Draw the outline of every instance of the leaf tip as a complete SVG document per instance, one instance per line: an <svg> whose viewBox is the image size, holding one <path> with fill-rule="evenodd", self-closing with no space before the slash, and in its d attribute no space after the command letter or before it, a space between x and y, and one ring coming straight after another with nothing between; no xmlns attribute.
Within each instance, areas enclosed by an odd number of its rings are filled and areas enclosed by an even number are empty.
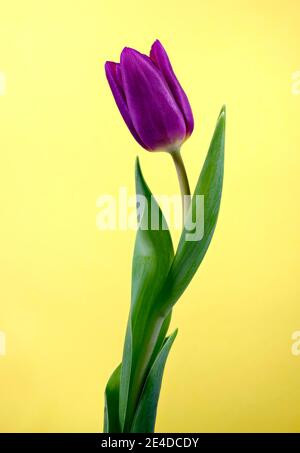
<svg viewBox="0 0 300 453"><path fill-rule="evenodd" d="M141 170L139 158L137 155L135 162L135 172L137 173L141 173Z"/></svg>
<svg viewBox="0 0 300 453"><path fill-rule="evenodd" d="M221 127L223 130L224 131L225 131L226 117L226 105L223 105L218 118L217 123L217 129Z"/></svg>
<svg viewBox="0 0 300 453"><path fill-rule="evenodd" d="M221 109L220 111L219 118L222 116L226 117L226 105L224 104Z"/></svg>
<svg viewBox="0 0 300 453"><path fill-rule="evenodd" d="M172 340L172 343L174 341L177 336L178 332L178 328L176 328L172 334L170 336Z"/></svg>

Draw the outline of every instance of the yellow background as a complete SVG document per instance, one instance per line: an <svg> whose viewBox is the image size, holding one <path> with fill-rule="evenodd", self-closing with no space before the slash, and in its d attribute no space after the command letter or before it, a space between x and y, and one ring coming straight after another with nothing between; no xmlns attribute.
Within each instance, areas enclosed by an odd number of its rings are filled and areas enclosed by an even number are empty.
<svg viewBox="0 0 300 453"><path fill-rule="evenodd" d="M7 356L0 356L0 431L98 431L102 429L104 388L108 377L120 359L130 297L130 278L134 231L100 232L96 227L96 199L103 193L118 194L119 186L126 186L131 194L134 190L134 159L139 154L145 175L155 193L176 193L178 189L175 172L169 157L163 154L151 154L139 148L128 132L116 108L104 75L103 66L106 59L118 61L123 45L134 47L146 53L154 39L159 38L167 49L176 72L191 101L196 123L194 134L184 147L183 153L193 187L200 170L221 105L226 102L228 115L224 193L217 230L208 254L193 281L175 309L172 328L179 327L179 333L167 363L157 418L157 431L300 431L300 358L291 354L292 333L300 327L300 305L299 252L300 96L291 95L292 73L300 69L300 5L298 0L141 1L57 0L42 2L35 0L13 1L1 3L0 28L0 70L7 75L7 93L0 97L0 207L0 330L6 332Z"/></svg>

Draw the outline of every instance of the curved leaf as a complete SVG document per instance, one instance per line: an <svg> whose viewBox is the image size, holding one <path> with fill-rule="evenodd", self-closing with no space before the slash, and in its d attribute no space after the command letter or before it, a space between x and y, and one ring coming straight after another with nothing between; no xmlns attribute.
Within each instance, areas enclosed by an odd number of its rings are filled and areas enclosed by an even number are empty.
<svg viewBox="0 0 300 453"><path fill-rule="evenodd" d="M121 363L115 370L110 377L105 390L105 398L104 421L104 433L116 433L120 432L119 413L119 393L120 379L120 375Z"/></svg>
<svg viewBox="0 0 300 453"><path fill-rule="evenodd" d="M170 324L172 315L172 311L171 309L169 313L166 317L161 327L161 328L151 359L149 365L149 367L151 367L162 347L166 339L166 337Z"/></svg>
<svg viewBox="0 0 300 453"><path fill-rule="evenodd" d="M222 191L224 167L224 156L225 128L226 116L225 107L223 107L220 113L208 153L195 189L190 208L187 225L192 225L193 220L197 226L190 230L185 226L183 230L173 263L161 297L164 301L163 305L165 310L169 310L175 303L187 287L194 275L203 259L208 248L214 232L217 221L220 206ZM199 218L199 204L204 200L204 218ZM200 238L196 230L202 222L204 231L200 231Z"/></svg>
<svg viewBox="0 0 300 453"><path fill-rule="evenodd" d="M150 433L154 432L157 407L161 386L163 373L169 352L177 334L177 328L174 333L167 338L159 353L156 358L148 375L141 395L131 430L132 433Z"/></svg>
<svg viewBox="0 0 300 453"><path fill-rule="evenodd" d="M161 299L158 297L161 292L174 257L172 241L164 216L143 177L138 159L136 165L136 182L137 206L139 225L135 245L132 269L132 293L131 308L128 323L123 356L120 387L120 419L122 429L126 432L131 425L137 403L155 351L157 342L161 341L161 333L164 329L166 324L165 320L166 316L159 315Z"/></svg>

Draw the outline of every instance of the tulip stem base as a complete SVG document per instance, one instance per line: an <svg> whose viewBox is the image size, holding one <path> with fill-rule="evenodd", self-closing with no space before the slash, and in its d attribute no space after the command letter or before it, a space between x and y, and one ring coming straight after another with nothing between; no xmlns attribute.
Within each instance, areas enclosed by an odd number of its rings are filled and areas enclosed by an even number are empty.
<svg viewBox="0 0 300 453"><path fill-rule="evenodd" d="M181 154L180 149L170 151L176 169L179 183L181 192L182 201L182 205L183 225L187 215L190 205L191 192L190 191L189 183L185 167Z"/></svg>

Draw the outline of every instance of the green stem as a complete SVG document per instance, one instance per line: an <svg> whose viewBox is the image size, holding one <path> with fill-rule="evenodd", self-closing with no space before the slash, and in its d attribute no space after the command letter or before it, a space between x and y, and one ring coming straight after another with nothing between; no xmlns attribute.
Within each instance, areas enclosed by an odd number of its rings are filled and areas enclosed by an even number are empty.
<svg viewBox="0 0 300 453"><path fill-rule="evenodd" d="M144 328L144 334L143 338L139 339L140 343L138 348L139 352L136 355L136 341L137 341L135 333L133 328L133 365L130 385L129 394L124 432L129 432L132 424L134 415L136 410L139 398L141 394L149 368L153 354L164 320L164 318L151 313Z"/></svg>
<svg viewBox="0 0 300 453"><path fill-rule="evenodd" d="M180 149L177 149L170 152L174 162L177 173L178 178L181 192L182 201L182 205L183 223L184 224L190 205L190 196L191 194L187 175L183 160L181 154Z"/></svg>

